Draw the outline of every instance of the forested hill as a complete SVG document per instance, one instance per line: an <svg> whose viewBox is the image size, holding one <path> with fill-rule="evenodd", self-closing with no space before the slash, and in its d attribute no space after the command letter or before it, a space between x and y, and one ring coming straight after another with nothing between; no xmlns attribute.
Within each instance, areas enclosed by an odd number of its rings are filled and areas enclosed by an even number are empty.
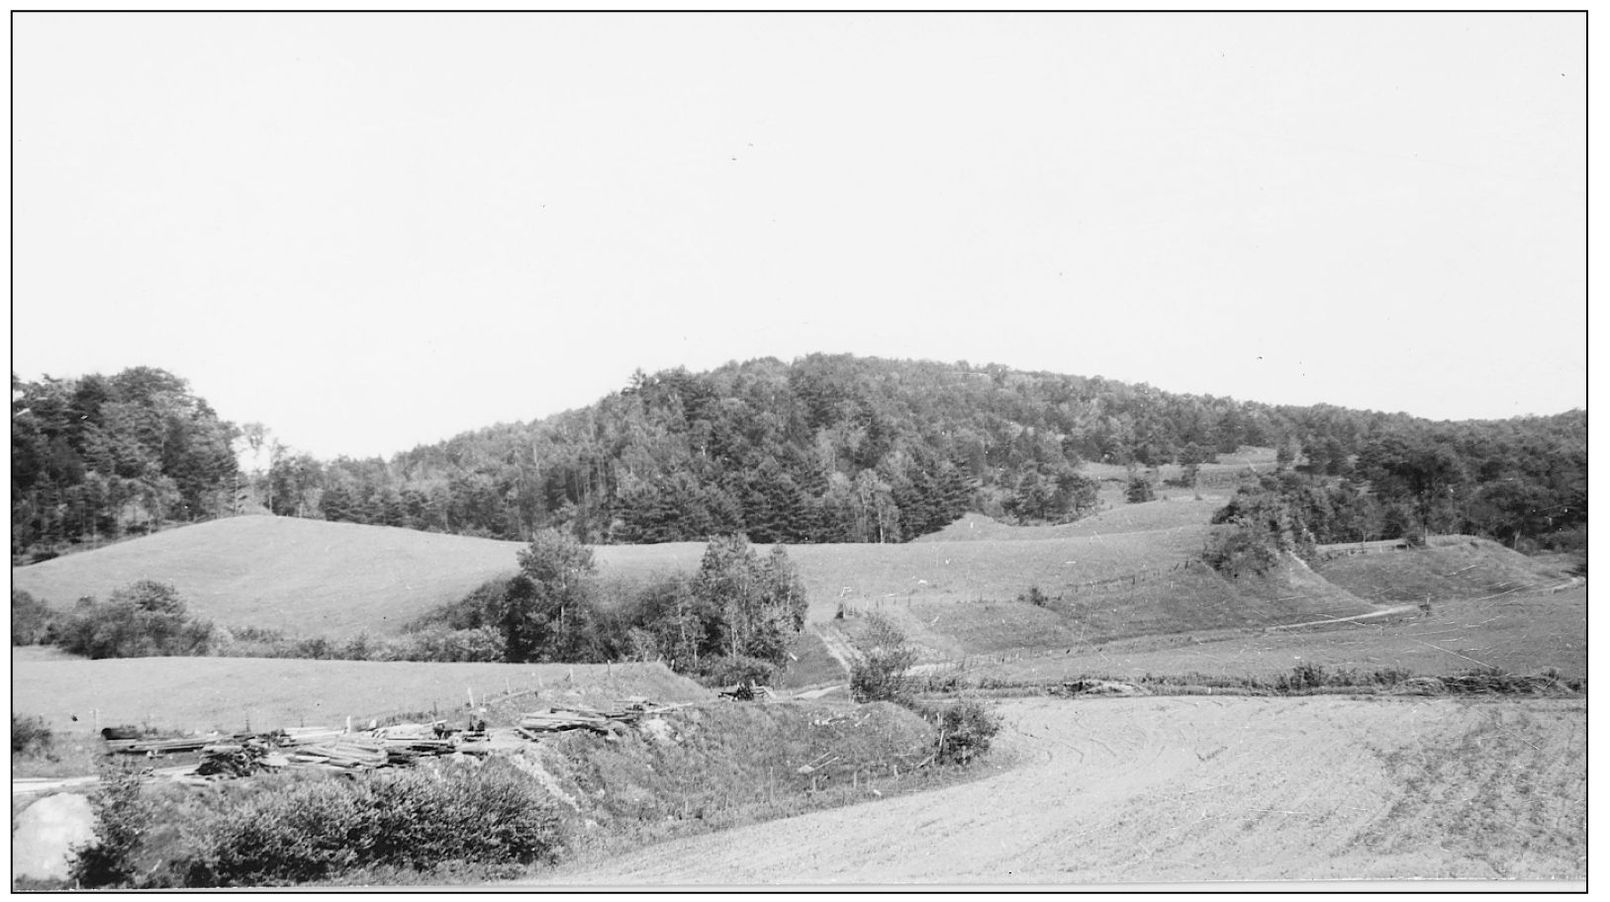
<svg viewBox="0 0 1610 902"><path fill-rule="evenodd" d="M815 355L789 363L763 358L696 374L680 369L634 376L626 387L589 407L530 422L494 426L383 459L321 461L291 452L279 454L265 478L249 480L253 496L275 512L521 540L543 526L561 526L587 542L660 542L742 531L758 542L903 541L936 530L970 508L1025 522L1060 522L1078 517L1095 505L1095 482L1079 470L1085 460L1147 467L1202 462L1245 445L1278 447L1282 457L1322 477L1371 479L1386 503L1417 504L1441 520L1435 525L1497 535L1499 525L1526 521L1523 534L1539 538L1586 521L1586 412L1457 424L1327 406L1287 407L1173 393L1109 380L984 366ZM1434 499L1420 470L1434 474ZM14 532L19 485L14 469Z"/></svg>

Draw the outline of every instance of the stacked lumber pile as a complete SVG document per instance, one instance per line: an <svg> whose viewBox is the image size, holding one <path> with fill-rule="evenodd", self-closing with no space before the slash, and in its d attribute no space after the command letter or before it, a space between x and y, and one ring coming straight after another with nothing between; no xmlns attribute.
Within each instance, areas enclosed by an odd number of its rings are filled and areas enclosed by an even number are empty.
<svg viewBox="0 0 1610 902"><path fill-rule="evenodd" d="M323 744L298 745L286 757L292 765L309 765L347 771L385 766L390 760L384 747L372 741L364 741L354 737Z"/></svg>
<svg viewBox="0 0 1610 902"><path fill-rule="evenodd" d="M394 765L409 765L423 757L451 754L460 750L460 741L442 720L431 724L408 723L379 728L369 732L386 754L388 763Z"/></svg>
<svg viewBox="0 0 1610 902"><path fill-rule="evenodd" d="M201 737L173 737L168 738L116 739L106 739L107 747L112 753L131 754L141 754L153 757L165 754L199 751L215 740L211 738Z"/></svg>
<svg viewBox="0 0 1610 902"><path fill-rule="evenodd" d="M206 746L201 750L202 759L192 773L198 776L214 776L245 777L261 771L289 767L290 761L269 739L252 737L238 743L222 743Z"/></svg>
<svg viewBox="0 0 1610 902"><path fill-rule="evenodd" d="M672 711L684 705L658 705L643 697L633 697L615 702L615 706L605 711L582 705L548 708L542 711L521 714L515 733L529 740L538 740L539 734L584 729L601 734L635 723L645 716Z"/></svg>

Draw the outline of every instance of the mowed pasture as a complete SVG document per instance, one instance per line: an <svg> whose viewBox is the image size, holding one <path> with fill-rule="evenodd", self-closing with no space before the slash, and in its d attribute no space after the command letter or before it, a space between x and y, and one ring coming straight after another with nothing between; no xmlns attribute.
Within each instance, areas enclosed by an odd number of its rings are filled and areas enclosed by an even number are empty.
<svg viewBox="0 0 1610 902"><path fill-rule="evenodd" d="M306 726L342 727L349 716L366 725L368 719L437 712L460 720L473 694L477 707L510 693L527 692L519 697L526 709L562 702L603 705L628 696L643 696L665 703L709 700L714 694L658 663L599 665L382 662L222 658L47 659L43 656L16 656L12 668L12 713L42 716L52 729L68 733L86 731L95 725L134 724L169 730L257 730Z"/></svg>
<svg viewBox="0 0 1610 902"><path fill-rule="evenodd" d="M381 527L267 516L243 516L202 523L13 569L13 586L63 609L87 594L104 600L114 589L145 578L175 585L195 614L229 627L251 626L282 630L289 635L343 637L361 632L388 633L435 606L464 596L487 579L516 571L515 556L522 544Z"/></svg>

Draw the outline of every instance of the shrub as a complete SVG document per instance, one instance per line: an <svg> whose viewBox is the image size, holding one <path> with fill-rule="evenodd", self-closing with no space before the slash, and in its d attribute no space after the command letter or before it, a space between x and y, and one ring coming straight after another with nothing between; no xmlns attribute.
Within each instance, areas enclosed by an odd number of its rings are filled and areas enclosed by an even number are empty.
<svg viewBox="0 0 1610 902"><path fill-rule="evenodd" d="M491 626L469 629L425 629L389 639L370 650L370 659L439 662L500 662L506 659L504 634Z"/></svg>
<svg viewBox="0 0 1610 902"><path fill-rule="evenodd" d="M751 683L769 686L775 681L779 669L770 662L756 658L741 656L720 656L701 659L695 674L698 681L703 685L716 687Z"/></svg>
<svg viewBox="0 0 1610 902"><path fill-rule="evenodd" d="M417 872L455 865L553 862L561 846L560 818L541 786L504 759L486 761L442 762L440 767L374 772L347 779L284 775L249 781L205 797L182 799L156 824L157 802L132 773L112 781L96 797L96 841L79 852L73 872L84 887L228 887L330 882L378 868Z"/></svg>
<svg viewBox="0 0 1610 902"><path fill-rule="evenodd" d="M915 653L905 643L905 636L898 628L884 618L874 615L867 618L866 631L856 643L861 653L861 659L852 664L850 685L852 698L857 702L886 701L903 702L910 697L911 685L906 673L915 660Z"/></svg>
<svg viewBox="0 0 1610 902"><path fill-rule="evenodd" d="M47 605L36 599L28 592L13 588L11 596L11 645L20 646L48 643L53 637L53 630L58 614Z"/></svg>
<svg viewBox="0 0 1610 902"><path fill-rule="evenodd" d="M1155 492L1152 482L1147 478L1140 476L1135 476L1130 479L1127 486L1125 495L1128 502L1133 503L1142 503L1155 500Z"/></svg>
<svg viewBox="0 0 1610 902"><path fill-rule="evenodd" d="M124 763L109 763L102 766L99 786L90 798L94 819L94 840L77 850L69 865L70 878L84 888L130 887L137 872L135 861L143 837L149 830L153 817L153 807L142 797L141 776L134 766Z"/></svg>
<svg viewBox="0 0 1610 902"><path fill-rule="evenodd" d="M1037 585L1030 587L1028 591L1019 595L1017 600L1023 603L1027 603L1039 607L1048 607L1051 600L1050 596L1046 595Z"/></svg>
<svg viewBox="0 0 1610 902"><path fill-rule="evenodd" d="M58 643L67 651L95 659L121 657L206 655L213 644L213 628L210 623L189 618L183 600L171 585L143 580L114 591L110 599L103 603L88 597L81 599L59 628Z"/></svg>
<svg viewBox="0 0 1610 902"><path fill-rule="evenodd" d="M1202 560L1216 571L1233 578L1249 573L1260 575L1267 573L1279 561L1279 552L1271 537L1249 524L1235 524L1214 529L1202 556Z"/></svg>
<svg viewBox="0 0 1610 902"><path fill-rule="evenodd" d="M553 861L560 847L559 819L551 801L536 783L508 762L494 758L485 762L447 762L439 770L379 771L354 781L327 780L305 783L284 792L263 796L226 814L208 828L204 866L193 870L190 882L224 886L256 885L318 881L357 869L379 866L427 869L451 862L483 863Z"/></svg>
<svg viewBox="0 0 1610 902"><path fill-rule="evenodd" d="M936 725L938 732L935 742L935 757L940 763L955 764L967 764L975 757L988 751L992 740L1001 728L1002 722L987 706L976 700L964 700L939 708L931 708L924 712Z"/></svg>
<svg viewBox="0 0 1610 902"><path fill-rule="evenodd" d="M42 718L37 716L20 716L11 714L11 750L13 754L46 754L51 747L53 742L53 733Z"/></svg>
<svg viewBox="0 0 1610 902"><path fill-rule="evenodd" d="M1335 683L1335 678L1327 673L1322 665L1305 663L1295 666L1290 674L1284 674L1276 678L1274 688L1282 692L1300 692L1318 688Z"/></svg>

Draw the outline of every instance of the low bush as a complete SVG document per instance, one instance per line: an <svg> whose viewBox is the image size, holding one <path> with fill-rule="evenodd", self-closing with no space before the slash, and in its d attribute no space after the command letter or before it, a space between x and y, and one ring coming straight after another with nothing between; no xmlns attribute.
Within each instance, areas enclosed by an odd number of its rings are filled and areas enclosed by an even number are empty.
<svg viewBox="0 0 1610 902"><path fill-rule="evenodd" d="M943 706L926 708L919 711L934 723L938 731L935 740L935 760L945 764L968 764L976 757L988 751L1003 722L989 707L976 699L967 699Z"/></svg>
<svg viewBox="0 0 1610 902"><path fill-rule="evenodd" d="M911 697L912 681L906 672L915 661L915 653L907 646L904 634L889 621L876 615L866 618L865 629L855 642L861 657L852 664L850 686L852 698L857 702L886 701L904 703Z"/></svg>
<svg viewBox="0 0 1610 902"><path fill-rule="evenodd" d="M1037 585L1033 585L1025 593L1021 593L1017 599L1020 603L1025 603L1044 608L1049 606L1052 598L1041 590Z"/></svg>
<svg viewBox="0 0 1610 902"><path fill-rule="evenodd" d="M54 626L59 616L54 610L25 591L13 588L11 595L11 646L23 646L49 643L53 637Z"/></svg>
<svg viewBox="0 0 1610 902"><path fill-rule="evenodd" d="M205 655L213 647L215 630L209 622L191 618L181 597L171 585L147 580L142 580L114 591L107 602L85 597L62 619L57 630L57 644L68 652L92 658Z"/></svg>
<svg viewBox="0 0 1610 902"><path fill-rule="evenodd" d="M164 802L158 797L163 788L141 789L137 776L117 775L95 796L96 839L76 855L72 876L86 888L229 887L332 883L376 869L419 873L457 866L523 864L555 861L562 844L560 820L551 800L535 781L502 758L485 761L449 761L412 770L382 770L346 779L289 774L256 780L208 795Z"/></svg>
<svg viewBox="0 0 1610 902"><path fill-rule="evenodd" d="M48 754L53 745L54 739L52 731L46 724L43 718L36 716L20 716L11 714L11 750L14 755L41 755Z"/></svg>
<svg viewBox="0 0 1610 902"><path fill-rule="evenodd" d="M375 637L363 634L336 641L322 637L291 638L276 630L248 627L215 631L214 653L235 657L298 658L325 660L413 661L418 662L500 662L505 660L503 637L497 630L489 627L463 629L435 626L421 628L397 636Z"/></svg>
<svg viewBox="0 0 1610 902"><path fill-rule="evenodd" d="M769 661L743 656L721 656L701 659L694 674L695 679L703 685L713 687L723 687L737 684L741 685L751 683L767 686L773 685L779 669Z"/></svg>
<svg viewBox="0 0 1610 902"><path fill-rule="evenodd" d="M136 861L144 835L151 829L155 810L142 793L142 777L136 766L121 761L109 761L101 767L100 782L91 799L94 821L94 838L86 845L77 849L69 865L69 877L76 885L86 888L133 887L139 870Z"/></svg>

